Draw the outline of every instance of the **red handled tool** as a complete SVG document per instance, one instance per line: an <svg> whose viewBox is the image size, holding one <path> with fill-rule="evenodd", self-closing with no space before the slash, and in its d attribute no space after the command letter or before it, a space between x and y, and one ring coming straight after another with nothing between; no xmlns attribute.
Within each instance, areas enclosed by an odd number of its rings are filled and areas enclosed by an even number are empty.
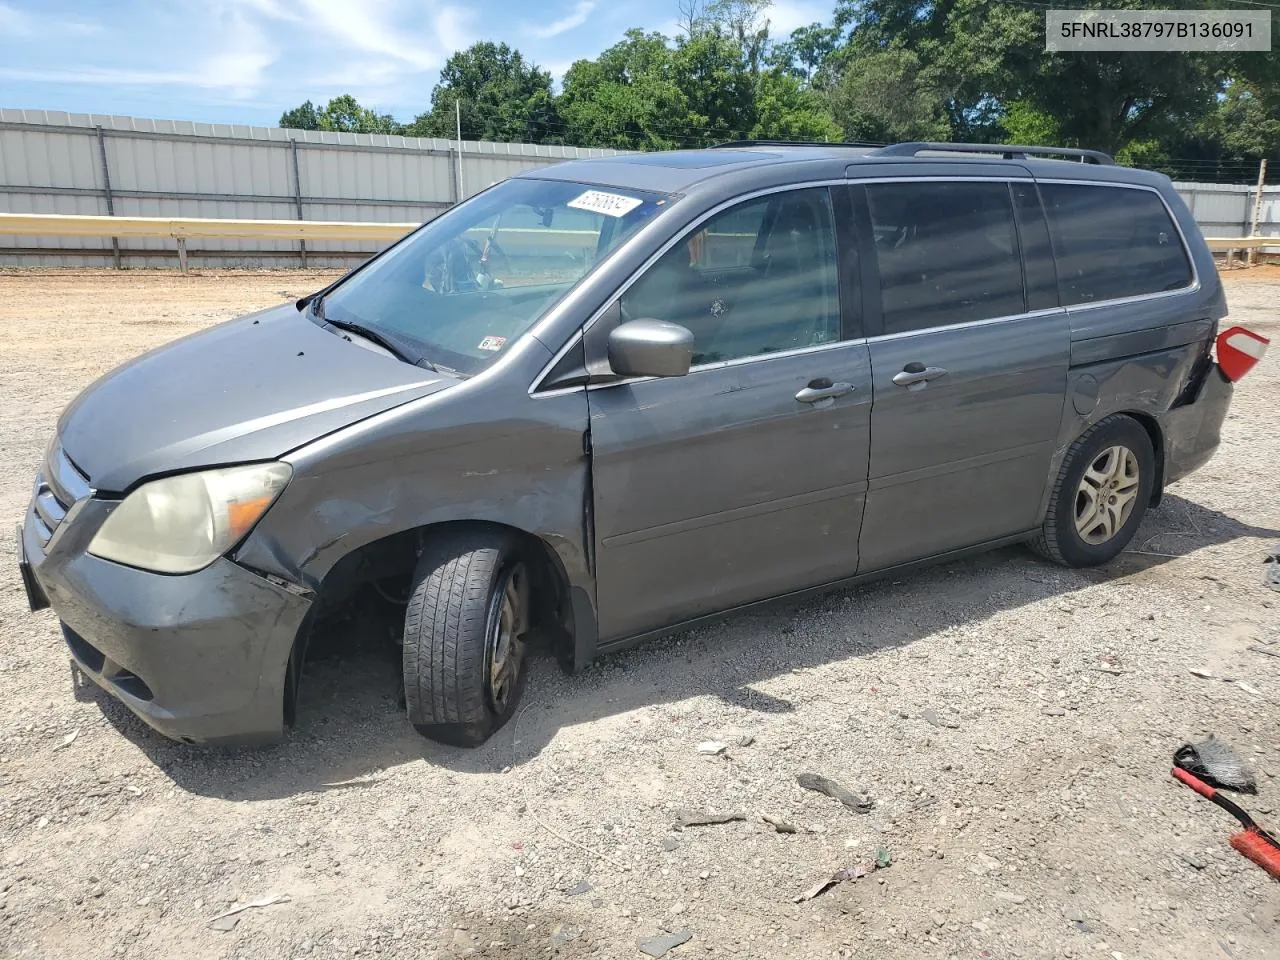
<svg viewBox="0 0 1280 960"><path fill-rule="evenodd" d="M1244 856L1255 863L1276 879L1280 879L1280 844L1275 837L1258 825L1246 811L1191 773L1175 766L1171 772L1174 777L1234 816L1245 827L1243 831L1233 834L1229 839L1230 845Z"/></svg>

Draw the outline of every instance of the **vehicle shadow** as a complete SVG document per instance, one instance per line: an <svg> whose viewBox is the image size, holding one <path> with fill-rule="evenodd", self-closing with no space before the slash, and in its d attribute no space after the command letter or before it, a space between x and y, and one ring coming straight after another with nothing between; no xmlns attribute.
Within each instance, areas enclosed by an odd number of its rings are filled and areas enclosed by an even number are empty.
<svg viewBox="0 0 1280 960"><path fill-rule="evenodd" d="M90 684L81 694L96 700L110 721L181 788L200 795L244 802L371 786L379 771L411 762L426 762L460 773L495 773L537 757L561 729L654 705L710 695L750 712L786 713L807 708L759 690L757 685L792 671L863 657L904 646L948 628L1110 580L1143 575L1195 551L1244 538L1277 538L1280 530L1257 528L1174 495L1167 495L1160 509L1150 512L1129 551L1105 568L1071 571L1040 560L1018 546L799 601L779 601L600 660L580 675L565 675L548 654L534 659L520 714L481 749L449 748L421 738L406 721L399 699L399 650L386 640L388 624L352 621L331 638L336 643L308 663L296 727L282 743L259 749L212 749L175 744L154 733L111 697Z"/></svg>

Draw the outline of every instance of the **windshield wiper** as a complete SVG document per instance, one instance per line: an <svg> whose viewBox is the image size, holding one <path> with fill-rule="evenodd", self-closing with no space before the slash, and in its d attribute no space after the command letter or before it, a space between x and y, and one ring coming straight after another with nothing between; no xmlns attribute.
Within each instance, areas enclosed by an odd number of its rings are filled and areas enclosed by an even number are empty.
<svg viewBox="0 0 1280 960"><path fill-rule="evenodd" d="M330 326L359 336L374 343L392 353L397 359L428 369L433 372L439 372L436 366L401 340L390 336L370 326L356 322L326 317L324 309L324 298L318 297L310 304L317 319Z"/></svg>

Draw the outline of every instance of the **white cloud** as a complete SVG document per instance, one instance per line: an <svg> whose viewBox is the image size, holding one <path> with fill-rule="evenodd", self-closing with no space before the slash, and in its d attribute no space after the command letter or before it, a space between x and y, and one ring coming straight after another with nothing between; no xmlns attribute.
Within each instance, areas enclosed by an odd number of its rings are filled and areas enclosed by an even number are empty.
<svg viewBox="0 0 1280 960"><path fill-rule="evenodd" d="M183 0L150 22L113 21L110 28L120 42L109 47L59 48L47 44L44 54L24 61L11 59L0 68L0 78L19 82L145 88L182 87L244 103L270 92L273 99L302 98L350 92L365 102L402 103L420 96L423 74L439 68L453 51L467 47L473 40L474 11L449 0ZM0 38L23 37L23 46L33 46L27 37L51 39L49 24L9 2L0 0ZM65 32L83 35L100 29L95 23L61 24Z"/></svg>
<svg viewBox="0 0 1280 960"><path fill-rule="evenodd" d="M432 69L441 66L443 59L439 43L405 29L385 14L389 12L387 6L370 3L354 3L349 0L303 0L303 7L315 23L336 39L341 38L348 47L366 53L390 57L418 70Z"/></svg>
<svg viewBox="0 0 1280 960"><path fill-rule="evenodd" d="M540 27L532 27L529 32L534 36L543 39L552 38L576 28L584 24L597 5L596 0L580 0L573 9L571 13L561 19Z"/></svg>

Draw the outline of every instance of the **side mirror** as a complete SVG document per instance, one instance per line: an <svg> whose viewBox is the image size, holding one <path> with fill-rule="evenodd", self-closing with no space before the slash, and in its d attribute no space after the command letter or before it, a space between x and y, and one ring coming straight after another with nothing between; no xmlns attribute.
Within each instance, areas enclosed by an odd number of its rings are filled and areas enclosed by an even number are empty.
<svg viewBox="0 0 1280 960"><path fill-rule="evenodd" d="M678 377L688 374L693 355L694 335L690 330L674 323L653 319L638 319L622 323L611 332L608 341L608 357L611 368L617 374L628 377Z"/></svg>

